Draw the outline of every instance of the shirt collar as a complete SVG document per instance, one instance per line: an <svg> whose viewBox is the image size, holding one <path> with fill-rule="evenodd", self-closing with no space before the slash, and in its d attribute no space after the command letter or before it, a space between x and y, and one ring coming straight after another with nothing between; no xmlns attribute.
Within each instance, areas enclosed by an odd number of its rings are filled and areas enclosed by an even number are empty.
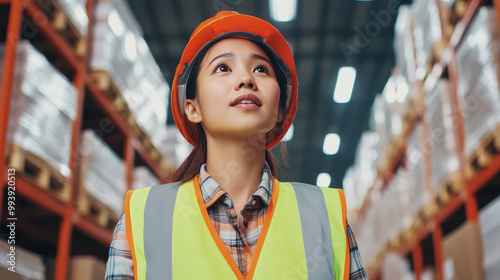
<svg viewBox="0 0 500 280"><path fill-rule="evenodd" d="M206 208L210 207L210 206L227 193L208 173L206 170L206 163L201 166L199 176L199 180L203 198ZM273 184L274 179L270 171L270 168L266 161L262 174L262 177L260 185L257 189L252 196L256 197L260 197L263 202L268 205L272 196Z"/></svg>

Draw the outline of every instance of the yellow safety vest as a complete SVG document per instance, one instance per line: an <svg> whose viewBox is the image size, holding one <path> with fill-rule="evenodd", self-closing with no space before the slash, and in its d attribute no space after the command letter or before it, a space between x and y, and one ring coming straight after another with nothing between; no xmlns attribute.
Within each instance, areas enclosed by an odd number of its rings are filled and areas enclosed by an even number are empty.
<svg viewBox="0 0 500 280"><path fill-rule="evenodd" d="M243 276L217 232L206 210L197 176L185 184L173 183L130 191L126 194L125 209L126 231L134 263L134 279L139 280L149 279L192 280L204 279L213 280L237 279L242 280ZM275 180L272 195L254 254L251 266L246 278L263 280L288 279L349 279L349 247L347 239L345 198L342 189L325 188L299 183L281 183Z"/></svg>

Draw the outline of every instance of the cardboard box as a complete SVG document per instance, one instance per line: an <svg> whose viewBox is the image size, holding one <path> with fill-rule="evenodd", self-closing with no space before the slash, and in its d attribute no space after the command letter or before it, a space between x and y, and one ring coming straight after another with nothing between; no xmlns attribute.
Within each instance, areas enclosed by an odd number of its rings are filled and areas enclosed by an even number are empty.
<svg viewBox="0 0 500 280"><path fill-rule="evenodd" d="M483 266L483 257L482 242L479 227L477 223L465 223L447 236L445 236L443 244L444 264L444 280L484 280L485 276Z"/></svg>
<svg viewBox="0 0 500 280"><path fill-rule="evenodd" d="M20 274L13 272L9 271L7 268L1 267L0 268L0 279L5 280L24 280L24 279Z"/></svg>
<svg viewBox="0 0 500 280"><path fill-rule="evenodd" d="M105 262L93 256L76 256L71 258L70 265L70 269L68 279L73 280L86 280L103 279L105 278L106 266Z"/></svg>

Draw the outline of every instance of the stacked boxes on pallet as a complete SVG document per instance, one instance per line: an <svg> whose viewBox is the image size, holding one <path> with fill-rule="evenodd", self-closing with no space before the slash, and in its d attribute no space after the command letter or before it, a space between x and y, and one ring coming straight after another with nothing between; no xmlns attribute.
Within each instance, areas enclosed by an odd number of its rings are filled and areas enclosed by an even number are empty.
<svg viewBox="0 0 500 280"><path fill-rule="evenodd" d="M62 74L37 50L27 41L21 41L17 51L14 86L12 92L11 109L11 116L9 120L9 127L8 142L13 143L25 151L35 155L68 179L70 175L69 162L72 130L73 122L76 116L77 92L72 83ZM5 46L0 47L0 58L4 57ZM0 75L3 68L3 61L0 61Z"/></svg>
<svg viewBox="0 0 500 280"><path fill-rule="evenodd" d="M59 0L62 7L75 27L80 36L83 37L86 33L87 28L89 21L88 14L87 16L85 4L88 1L84 0Z"/></svg>
<svg viewBox="0 0 500 280"><path fill-rule="evenodd" d="M424 206L428 204L433 197L434 193L430 186L426 184L425 178L428 178L429 174L426 173L425 165L424 164L426 155L429 151L423 142L423 123L418 123L412 133L409 140L408 147L406 152L407 160L405 169L408 171L408 176L404 177L407 182L410 193L414 194L412 203L414 208L414 214L418 213Z"/></svg>
<svg viewBox="0 0 500 280"><path fill-rule="evenodd" d="M8 242L0 238L0 269L4 268L11 271L5 272L6 277L0 279L17 279L15 273L20 275L19 279L32 280L45 280L45 266L42 257L35 253L29 251L14 244L8 244ZM13 245L16 250L10 250ZM2 272L0 272L0 276L4 276ZM12 260L11 257L14 253L14 257ZM14 272L12 272L12 268Z"/></svg>
<svg viewBox="0 0 500 280"><path fill-rule="evenodd" d="M400 223L400 230L404 230L411 227L413 223L416 214L415 209L417 208L415 198L418 194L418 190L414 188L412 182L411 182L413 174L410 170L401 168L398 171L389 187L397 190L398 196L397 200L401 207L401 212L400 221L395 221ZM393 235L388 238L394 238L394 235Z"/></svg>
<svg viewBox="0 0 500 280"><path fill-rule="evenodd" d="M484 137L494 130L500 123L500 89L499 84L500 48L498 36L498 24L494 9L486 7L482 7L473 20L462 42L457 51L458 85L458 93L461 101L465 131L465 147L466 155L470 155L480 144Z"/></svg>
<svg viewBox="0 0 500 280"><path fill-rule="evenodd" d="M80 153L81 159L79 177L79 204L83 200L91 199L98 202L111 210L115 217L119 216L123 211L123 203L125 192L127 188L125 182L125 167L123 161L91 130L82 131Z"/></svg>
<svg viewBox="0 0 500 280"><path fill-rule="evenodd" d="M371 116L371 129L377 133L379 137L378 152L378 166L382 165L386 159L385 156L389 153L393 138L400 135L403 131L403 122L404 115L408 108L409 101L414 93L411 86L403 75L395 74L389 78L384 88L383 93L376 96L373 104Z"/></svg>
<svg viewBox="0 0 500 280"><path fill-rule="evenodd" d="M382 195L380 199L377 203L381 206L381 213L382 222L380 225L382 233L382 244L386 244L390 242L392 237L396 237L402 228L402 222L403 218L402 213L402 206L399 198L400 196L399 188L396 186L390 186Z"/></svg>
<svg viewBox="0 0 500 280"><path fill-rule="evenodd" d="M438 188L442 186L444 182L450 174L456 173L459 167L459 162L457 144L456 125L453 121L453 115L450 97L451 95L448 80L440 79L433 89L427 93L426 100L426 108L425 119L428 124L429 136L428 138L430 142L426 147L430 146L432 170L432 184L434 191L438 191Z"/></svg>
<svg viewBox="0 0 500 280"><path fill-rule="evenodd" d="M385 157L391 141L391 130L388 130L387 127L386 122L390 123L390 120L386 120L385 108L386 103L382 94L380 94L375 97L374 102L372 108L371 116L371 121L370 125L373 132L374 131L379 135L379 139L377 147L378 154L377 161L377 166L381 166L384 162L386 158Z"/></svg>
<svg viewBox="0 0 500 280"><path fill-rule="evenodd" d="M158 132L161 126L165 126L167 115L168 97L170 89L153 57L151 52L142 35L142 31L125 1L121 0L102 0L96 2L96 12L94 30L93 51L90 60L90 68L94 71L98 71L109 75L118 88L139 125L151 136L152 143L156 146L160 145L162 137Z"/></svg>
<svg viewBox="0 0 500 280"><path fill-rule="evenodd" d="M380 259L376 258L384 246L382 232L382 213L380 204L372 204L371 208L365 212L365 215L361 216L356 222L352 224L353 230L356 234L357 242L360 248L363 248L360 251L363 262L367 265L373 264Z"/></svg>
<svg viewBox="0 0 500 280"><path fill-rule="evenodd" d="M164 134L165 136L162 140L162 142L159 146L160 151L166 160L168 165L175 167L179 166L187 157L192 150L192 146L187 142L178 129L175 125L168 125Z"/></svg>
<svg viewBox="0 0 500 280"><path fill-rule="evenodd" d="M479 219L481 236L482 236L484 268L487 280L497 279L500 274L500 219L498 219L498 215L500 212L500 198L497 198L491 202L480 211Z"/></svg>
<svg viewBox="0 0 500 280"><path fill-rule="evenodd" d="M414 30L413 32L417 66L416 74L416 78L420 79L424 78L425 74L429 72L427 68L429 60L436 54L433 54L433 48L437 47L436 43L439 43L442 38L443 38L439 13L437 1L433 0L415 0L411 6L412 18L414 18Z"/></svg>
<svg viewBox="0 0 500 280"><path fill-rule="evenodd" d="M152 186L158 185L159 181L157 177L150 171L150 169L145 166L139 166L134 168L134 176L133 180L132 189L137 189Z"/></svg>
<svg viewBox="0 0 500 280"><path fill-rule="evenodd" d="M460 158L456 117L461 115L453 105L453 93L448 81L444 79L430 81L427 85L435 84L425 93L412 90L422 87L423 80L429 72L429 67L440 61L439 56L449 35L448 26L442 27L437 5L447 5L442 11L450 14L450 6L442 1L418 0L411 6L401 6L396 23L394 44L397 68L387 83L382 94L375 97L371 117L371 128L380 141L374 146L379 156L374 167L384 174L392 174L390 161L400 160L396 156L406 157L405 165L396 163L395 175L390 178L379 176L369 184L375 186L375 193L363 192L359 182L358 162L349 168L343 180L347 201L355 209L365 205L361 215L354 215L353 227L358 236L358 242L363 249L361 253L365 264L380 265L383 260L382 271L383 279L414 279L408 262L395 255L388 254L385 245L401 241L398 237L401 233L410 236L421 223L420 212L425 217L435 215L427 209L437 210L436 195L440 188L460 170ZM491 134L500 132L500 43L498 39L498 23L494 9L482 6L473 19L456 52L458 75L457 90L465 128L465 155L470 156ZM444 237L444 259L453 260L455 267L445 263L444 269L467 279L480 279L481 272L476 265L482 261L478 254L480 246L475 225L466 223L454 232ZM484 242L484 268L488 274L498 278L500 259L497 243L500 223L495 222L500 202L489 206L481 213L482 235ZM414 109L416 125L405 127L405 115ZM435 278L435 273L429 269L426 280ZM402 153L393 153L400 146L408 148ZM409 138L399 138L400 134L406 132ZM372 164L373 160L365 158L366 164ZM382 252L386 260L377 258ZM412 131L404 130L411 127Z"/></svg>
<svg viewBox="0 0 500 280"><path fill-rule="evenodd" d="M416 80L415 73L416 69L415 52L413 36L413 20L410 7L409 5L401 5L399 9L397 19L395 25L395 29L394 50L396 54L396 66L400 74L412 83Z"/></svg>
<svg viewBox="0 0 500 280"><path fill-rule="evenodd" d="M415 279L408 260L395 253L389 253L385 258L382 267L382 273L383 279L388 280L411 280Z"/></svg>
<svg viewBox="0 0 500 280"><path fill-rule="evenodd" d="M368 190L372 185L376 176L376 160L378 156L377 147L379 140L378 134L374 132L364 132L361 137L356 153L356 157L354 165L350 167L347 171L343 181L347 202L347 206L350 211L359 209L362 206L363 200Z"/></svg>

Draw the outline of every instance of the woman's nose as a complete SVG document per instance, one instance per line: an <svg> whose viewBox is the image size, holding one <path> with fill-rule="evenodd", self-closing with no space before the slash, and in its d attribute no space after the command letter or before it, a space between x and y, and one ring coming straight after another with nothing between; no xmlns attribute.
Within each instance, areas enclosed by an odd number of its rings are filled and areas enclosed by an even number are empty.
<svg viewBox="0 0 500 280"><path fill-rule="evenodd" d="M256 90L257 88L256 84L251 75L250 74L245 72L246 73L242 73L238 78L235 83L235 90L244 89L242 88L247 88L252 90Z"/></svg>

